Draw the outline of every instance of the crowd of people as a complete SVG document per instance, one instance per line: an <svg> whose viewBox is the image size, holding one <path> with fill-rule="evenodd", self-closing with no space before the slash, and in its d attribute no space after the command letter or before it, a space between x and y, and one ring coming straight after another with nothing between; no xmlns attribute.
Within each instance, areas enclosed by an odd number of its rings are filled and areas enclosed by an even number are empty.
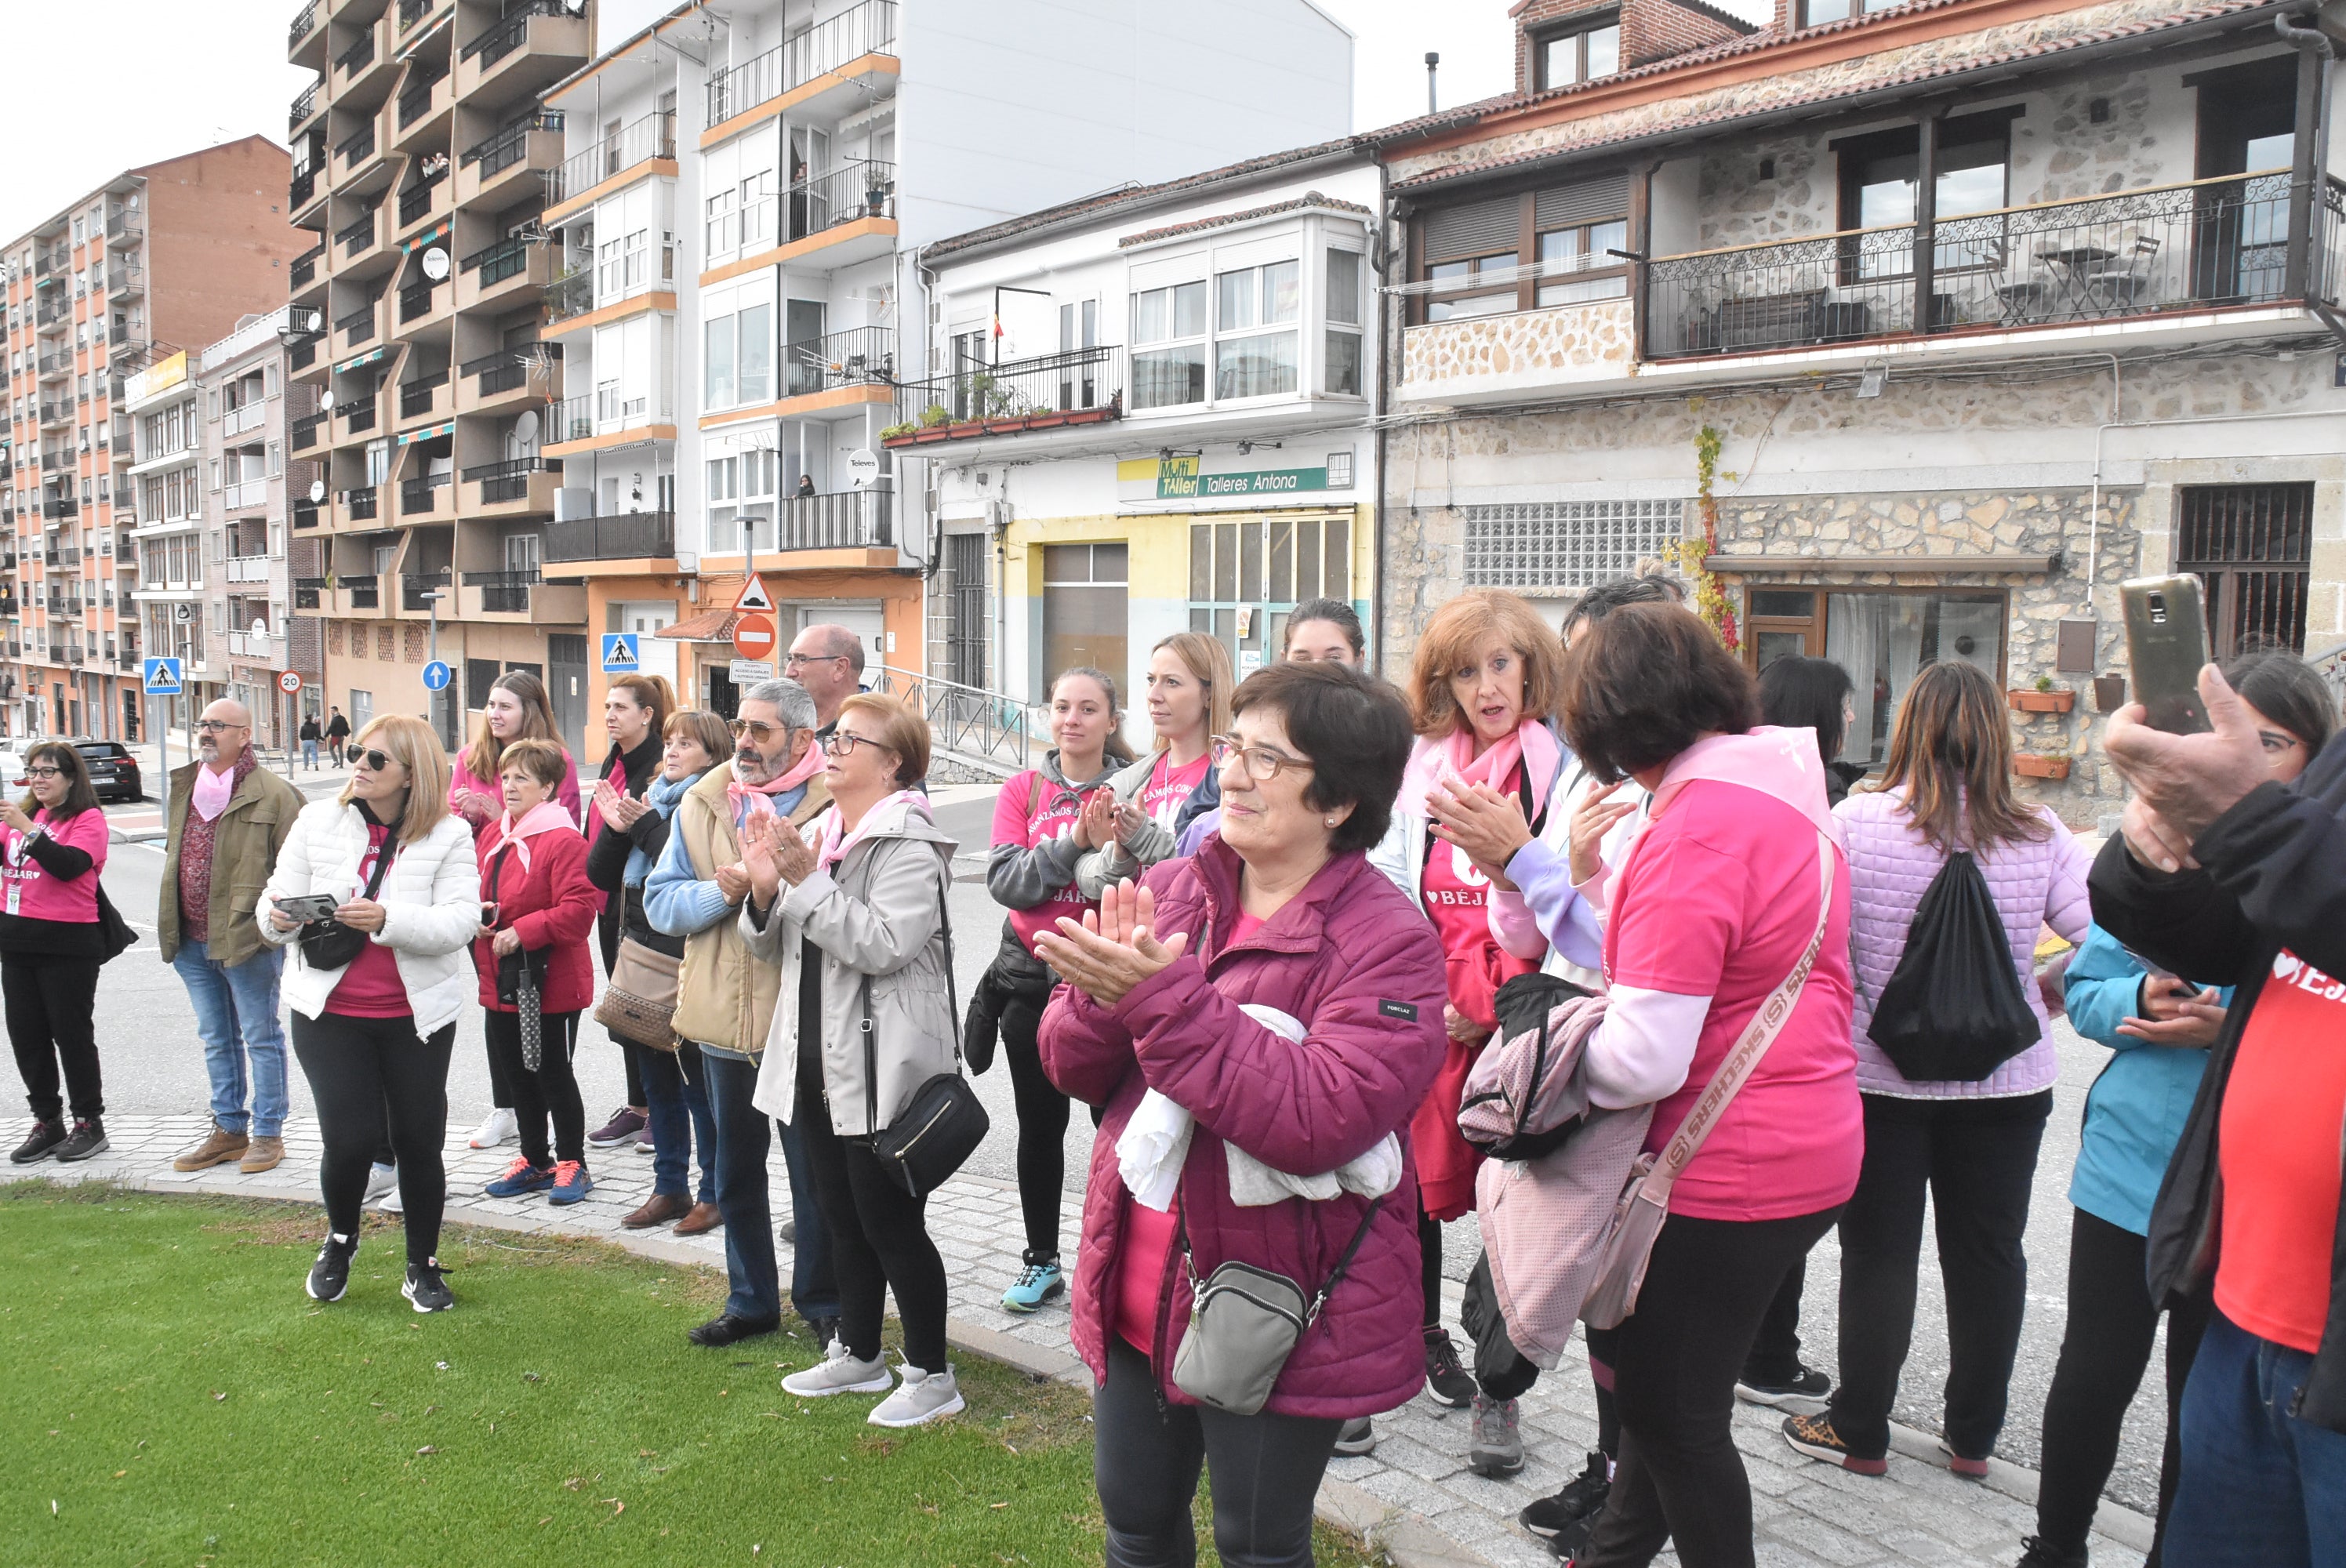
<svg viewBox="0 0 2346 1568"><path fill-rule="evenodd" d="M767 1157L779 1135L788 1175L789 1305L823 1350L782 1383L795 1396L873 1395L872 1424L911 1428L960 1410L920 1138L956 1136L954 1082L1003 1060L1011 1082L1025 1247L1001 1302L1020 1314L1067 1298L1074 1345L1095 1377L1095 1471L1112 1564L1194 1561L1193 1497L1207 1465L1223 1560L1308 1564L1312 1504L1331 1456L1372 1450L1376 1419L1418 1395L1468 1411L1465 1462L1494 1478L1525 1467L1519 1404L1583 1317L1599 1447L1521 1522L1581 1568L1754 1563L1751 1491L1729 1427L1737 1400L1778 1408L1793 1451L1879 1477L1914 1323L1927 1204L1947 1303L1943 1461L1982 1479L2002 1434L2027 1298L2024 1236L2059 1064L2053 1013L2113 1053L2089 1094L2074 1170L2066 1331L2042 1428L2043 1477L2025 1568L2084 1565L2095 1507L2164 1319L2168 1428L2152 1563L2310 1566L2346 1535L2346 1329L2331 1333L2346 1054L2338 1051L2346 760L2328 757L2338 700L2300 659L2259 649L2202 675L2210 732L2168 736L2122 709L2104 744L2133 788L2121 832L2094 853L2047 808L2015 798L2005 694L1964 659L1926 663L1901 697L1880 769L1842 758L1853 685L1831 660L1786 657L1755 676L1657 576L1588 590L1557 630L1515 594L1471 590L1431 617L1399 686L1369 676L1352 606L1312 600L1285 617L1282 657L1239 680L1219 639L1185 631L1149 651L1145 753L1129 749L1117 679L1075 667L1048 687L1051 750L997 793L985 884L1006 919L966 1010L954 987L951 840L929 809L930 734L917 712L859 687L861 644L814 626L725 722L641 676L612 682L601 772L585 790L535 675L500 677L472 743L452 760L419 718L382 716L352 737L347 785L311 804L255 764L245 710L215 702L170 789L158 937L194 1001L211 1083L212 1127L178 1166L278 1165L287 1104L280 993L321 1123L327 1233L305 1287L321 1303L343 1297L370 1200L403 1213L406 1298L422 1313L454 1305L437 1255L456 1020L482 1008L495 1105L470 1142L518 1147L490 1195L576 1204L594 1187L589 1151L647 1147L654 1192L623 1224L724 1233L729 1298L692 1342L718 1348L777 1330L784 1313ZM48 743L28 752L29 797L0 805L0 995L36 1125L14 1161L82 1160L106 1147L93 995L120 924L99 884L108 839L78 754ZM1809 1251L1839 1234L1837 1377L1803 1361L1798 1327ZM624 1054L628 1103L590 1133L575 1065L589 1022ZM1073 1265L1061 1256L1065 1137L1078 1100L1096 1126ZM1479 1217L1459 1345L1444 1322L1444 1223ZM1619 1295L1623 1176L1660 1196ZM903 1337L892 1369L880 1340L892 1294Z"/></svg>

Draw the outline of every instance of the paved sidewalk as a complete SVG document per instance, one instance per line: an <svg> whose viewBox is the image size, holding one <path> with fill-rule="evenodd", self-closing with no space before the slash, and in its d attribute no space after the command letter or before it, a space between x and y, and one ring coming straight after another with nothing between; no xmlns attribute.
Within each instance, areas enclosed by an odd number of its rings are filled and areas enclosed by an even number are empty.
<svg viewBox="0 0 2346 1568"><path fill-rule="evenodd" d="M1801 1459L1781 1442L1775 1413L1739 1408L1736 1433L1751 1477L1761 1568L1982 1568L2013 1563L2033 1520L2034 1473L1999 1463L1987 1484L1958 1481L1937 1461L1934 1439L1900 1429L1887 1479L1865 1479ZM1386 1544L1397 1564L1534 1568L1555 1560L1513 1521L1518 1508L1576 1473L1595 1441L1594 1399L1584 1359L1575 1355L1523 1399L1524 1430L1531 1462L1513 1481L1487 1481L1464 1469L1469 1418L1421 1398L1376 1421L1381 1441L1372 1456L1334 1461L1321 1510ZM1012 1360L1040 1373L1083 1379L1069 1350L1064 1302L1026 1319L1002 1311L998 1296L1015 1270L1023 1238L1015 1190L997 1181L961 1177L932 1196L931 1229L948 1268L955 1344ZM474 1152L456 1142L448 1152L451 1221L597 1235L658 1256L724 1268L722 1233L680 1239L669 1228L624 1233L617 1222L650 1191L650 1160L632 1152L589 1151L597 1189L575 1208L480 1196L480 1189L513 1156L512 1148ZM204 1116L111 1116L109 1151L78 1167L46 1162L22 1173L55 1180L113 1180L150 1188L316 1200L317 1126L305 1117L287 1127L288 1160L275 1171L246 1177L231 1165L199 1173L173 1172L169 1160L204 1135ZM2096 1568L2139 1568L2150 1522L2105 1501L2092 1550ZM770 1166L778 1216L787 1213L787 1179L777 1147ZM1070 1193L1063 1234L1065 1257L1075 1256L1077 1202ZM21 1117L0 1125L11 1146L26 1130Z"/></svg>

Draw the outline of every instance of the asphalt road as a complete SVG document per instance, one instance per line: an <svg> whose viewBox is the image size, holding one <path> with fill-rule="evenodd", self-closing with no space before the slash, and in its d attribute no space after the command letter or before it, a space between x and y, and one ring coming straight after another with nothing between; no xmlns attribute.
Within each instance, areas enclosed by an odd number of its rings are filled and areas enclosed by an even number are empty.
<svg viewBox="0 0 2346 1568"><path fill-rule="evenodd" d="M159 846L117 841L103 878L117 904L148 935L105 971L97 1019L109 1106L126 1113L189 1112L206 1105L207 1084L190 1007L176 977L158 961L150 935L162 861ZM2064 1023L2056 1025L2064 1068L2040 1157L2026 1247L2030 1268L2029 1299L2000 1456L2032 1469L2036 1467L2038 1421L2062 1333L2070 1209L2065 1195L2076 1148L2085 1093L2109 1053L2077 1037ZM963 845L952 897L960 995L964 1003L997 946L1002 913L985 894L981 871L992 814L991 794L956 787L939 790L938 823ZM1937 1431L1946 1362L1943 1294L1927 1245L1912 1354L1905 1368L1897 1419L1927 1431ZM2153 1508L2164 1422L2161 1352L2156 1352L2129 1416L2110 1492L2144 1512ZM1833 1369L1838 1244L1829 1236L1811 1257L1803 1314L1804 1354L1812 1365ZM450 1081L451 1124L468 1129L489 1107L480 1014L473 1010L462 1019ZM998 1067L974 1082L995 1127L968 1168L1003 1181L1015 1181L1015 1115L1007 1074ZM591 1025L577 1066L592 1127L625 1098L619 1054ZM1094 1134L1079 1108L1066 1132L1067 1213L1075 1214ZM1445 1229L1445 1272L1463 1280L1479 1245L1471 1217ZM311 1111L309 1092L297 1067L290 1076L295 1113ZM117 819L152 818L152 803L108 809ZM306 788L330 791L340 780L330 777ZM1569 1367L1554 1376L1583 1376Z"/></svg>

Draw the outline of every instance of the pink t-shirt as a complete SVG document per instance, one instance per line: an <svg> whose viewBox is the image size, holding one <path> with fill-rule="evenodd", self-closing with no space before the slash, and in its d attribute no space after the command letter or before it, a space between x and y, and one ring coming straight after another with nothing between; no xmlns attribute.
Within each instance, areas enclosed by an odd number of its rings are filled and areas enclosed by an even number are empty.
<svg viewBox="0 0 2346 1568"><path fill-rule="evenodd" d="M997 794L992 834L993 844L1013 843L1027 848L1056 839L1080 814L1083 793L1057 785L1036 771L1013 777ZM1055 930L1059 918L1080 919L1085 911L1097 908L1096 901L1085 899L1071 880L1033 908L1006 911L1009 922L1031 952L1036 932Z"/></svg>
<svg viewBox="0 0 2346 1568"><path fill-rule="evenodd" d="M84 810L59 821L52 820L47 807L35 811L36 831L66 848L83 850L92 858L91 871L64 881L44 869L27 848L34 836L10 828L0 830L0 907L22 918L93 924L97 920L97 873L106 864L109 844L108 821L101 810Z"/></svg>
<svg viewBox="0 0 2346 1568"><path fill-rule="evenodd" d="M1612 883L1604 960L1606 983L1712 999L1684 1085L1658 1105L1646 1147L1665 1145L1764 1000L1788 975L1816 928L1819 836L1793 806L1742 784L1698 779L1686 785L1633 849ZM1794 1012L1674 1187L1670 1209L1701 1218L1744 1221L1794 1217L1844 1204L1854 1191L1864 1139L1851 1043L1848 880L1845 864L1836 870L1831 916L1819 955Z"/></svg>
<svg viewBox="0 0 2346 1568"><path fill-rule="evenodd" d="M355 1017L382 1018L407 1016L413 1011L392 948L370 940L340 976L325 1005L325 1013ZM390 837L387 826L369 825L369 848L358 867L362 891L373 871L375 861Z"/></svg>
<svg viewBox="0 0 2346 1568"><path fill-rule="evenodd" d="M1170 830L1181 807L1202 782L1210 765L1210 756L1203 753L1190 763L1177 769L1170 767L1169 752L1159 753L1137 800L1140 808L1161 826Z"/></svg>

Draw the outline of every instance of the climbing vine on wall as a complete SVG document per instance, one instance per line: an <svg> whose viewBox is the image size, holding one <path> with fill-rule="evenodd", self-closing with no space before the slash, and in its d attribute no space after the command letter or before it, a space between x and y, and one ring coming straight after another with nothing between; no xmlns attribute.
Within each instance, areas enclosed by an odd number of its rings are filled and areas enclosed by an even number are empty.
<svg viewBox="0 0 2346 1568"><path fill-rule="evenodd" d="M1701 524L1700 537L1676 540L1668 550L1670 561L1689 581L1694 610L1712 627L1725 647L1731 651L1739 648L1739 630L1735 609L1717 576L1707 568L1706 561L1718 546L1718 507L1714 491L1723 436L1707 422L1699 426L1695 437L1698 515Z"/></svg>

